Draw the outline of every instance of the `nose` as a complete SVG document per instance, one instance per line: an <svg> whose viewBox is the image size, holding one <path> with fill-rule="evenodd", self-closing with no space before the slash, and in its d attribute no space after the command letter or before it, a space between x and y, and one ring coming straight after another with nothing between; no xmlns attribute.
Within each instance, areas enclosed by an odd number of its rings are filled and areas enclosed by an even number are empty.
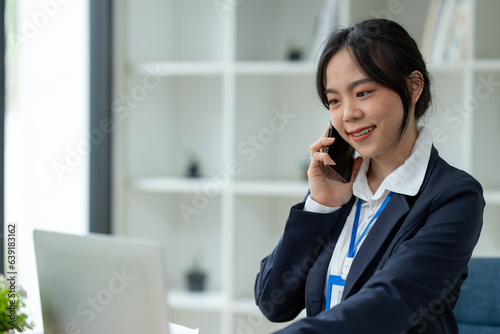
<svg viewBox="0 0 500 334"><path fill-rule="evenodd" d="M363 117L363 113L355 101L344 101L343 120L345 122L351 122L359 119Z"/></svg>

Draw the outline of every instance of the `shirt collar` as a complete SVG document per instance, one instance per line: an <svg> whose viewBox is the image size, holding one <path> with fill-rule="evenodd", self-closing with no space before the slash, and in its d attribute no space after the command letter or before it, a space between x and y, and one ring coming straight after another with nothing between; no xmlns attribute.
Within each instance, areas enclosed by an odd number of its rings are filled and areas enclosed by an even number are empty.
<svg viewBox="0 0 500 334"><path fill-rule="evenodd" d="M374 194L369 187L366 176L371 159L365 158L363 162L356 178L353 184L353 194L357 197L365 201L376 200L380 199L386 191L391 191L404 195L413 196L417 194L423 182L430 156L432 147L432 135L430 131L424 127L419 126L417 129L419 133L411 154L406 160L404 164L399 167L386 177Z"/></svg>

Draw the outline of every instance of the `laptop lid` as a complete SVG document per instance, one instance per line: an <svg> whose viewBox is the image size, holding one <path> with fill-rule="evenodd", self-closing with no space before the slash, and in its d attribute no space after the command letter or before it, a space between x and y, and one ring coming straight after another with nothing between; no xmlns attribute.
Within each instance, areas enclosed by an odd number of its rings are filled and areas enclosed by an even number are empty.
<svg viewBox="0 0 500 334"><path fill-rule="evenodd" d="M45 231L34 230L34 240L42 311L45 334L101 334L118 333L122 334L153 333L168 333L167 303L161 247L154 241L97 234L77 235Z"/></svg>

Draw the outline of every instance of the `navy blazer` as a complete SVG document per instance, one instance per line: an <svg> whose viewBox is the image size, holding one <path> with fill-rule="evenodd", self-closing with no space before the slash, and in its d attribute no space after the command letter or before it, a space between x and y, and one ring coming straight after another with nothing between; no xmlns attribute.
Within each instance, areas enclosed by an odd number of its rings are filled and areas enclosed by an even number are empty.
<svg viewBox="0 0 500 334"><path fill-rule="evenodd" d="M462 283L467 278L467 265L480 234L485 202L480 184L470 175L451 166L439 157L437 150L433 147L423 183L416 197L394 194L368 235L357 253L347 278L341 303L326 311L324 293L328 267L337 240L354 203L355 198L334 213L325 214L302 211L304 202L292 207L281 239L271 254L262 260L261 267L255 282L255 296L257 305L269 320L279 322L292 320L306 307L307 316L282 330L278 333L397 333L459 333L453 311Z"/></svg>

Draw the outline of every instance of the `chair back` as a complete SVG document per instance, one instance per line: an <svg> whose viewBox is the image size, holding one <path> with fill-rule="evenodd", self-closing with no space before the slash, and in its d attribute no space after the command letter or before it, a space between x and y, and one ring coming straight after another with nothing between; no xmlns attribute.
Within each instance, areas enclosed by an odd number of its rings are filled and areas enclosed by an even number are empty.
<svg viewBox="0 0 500 334"><path fill-rule="evenodd" d="M469 271L469 275L462 286L459 298L454 311L458 324L460 334L500 334L500 258L471 258L468 267Z"/></svg>

